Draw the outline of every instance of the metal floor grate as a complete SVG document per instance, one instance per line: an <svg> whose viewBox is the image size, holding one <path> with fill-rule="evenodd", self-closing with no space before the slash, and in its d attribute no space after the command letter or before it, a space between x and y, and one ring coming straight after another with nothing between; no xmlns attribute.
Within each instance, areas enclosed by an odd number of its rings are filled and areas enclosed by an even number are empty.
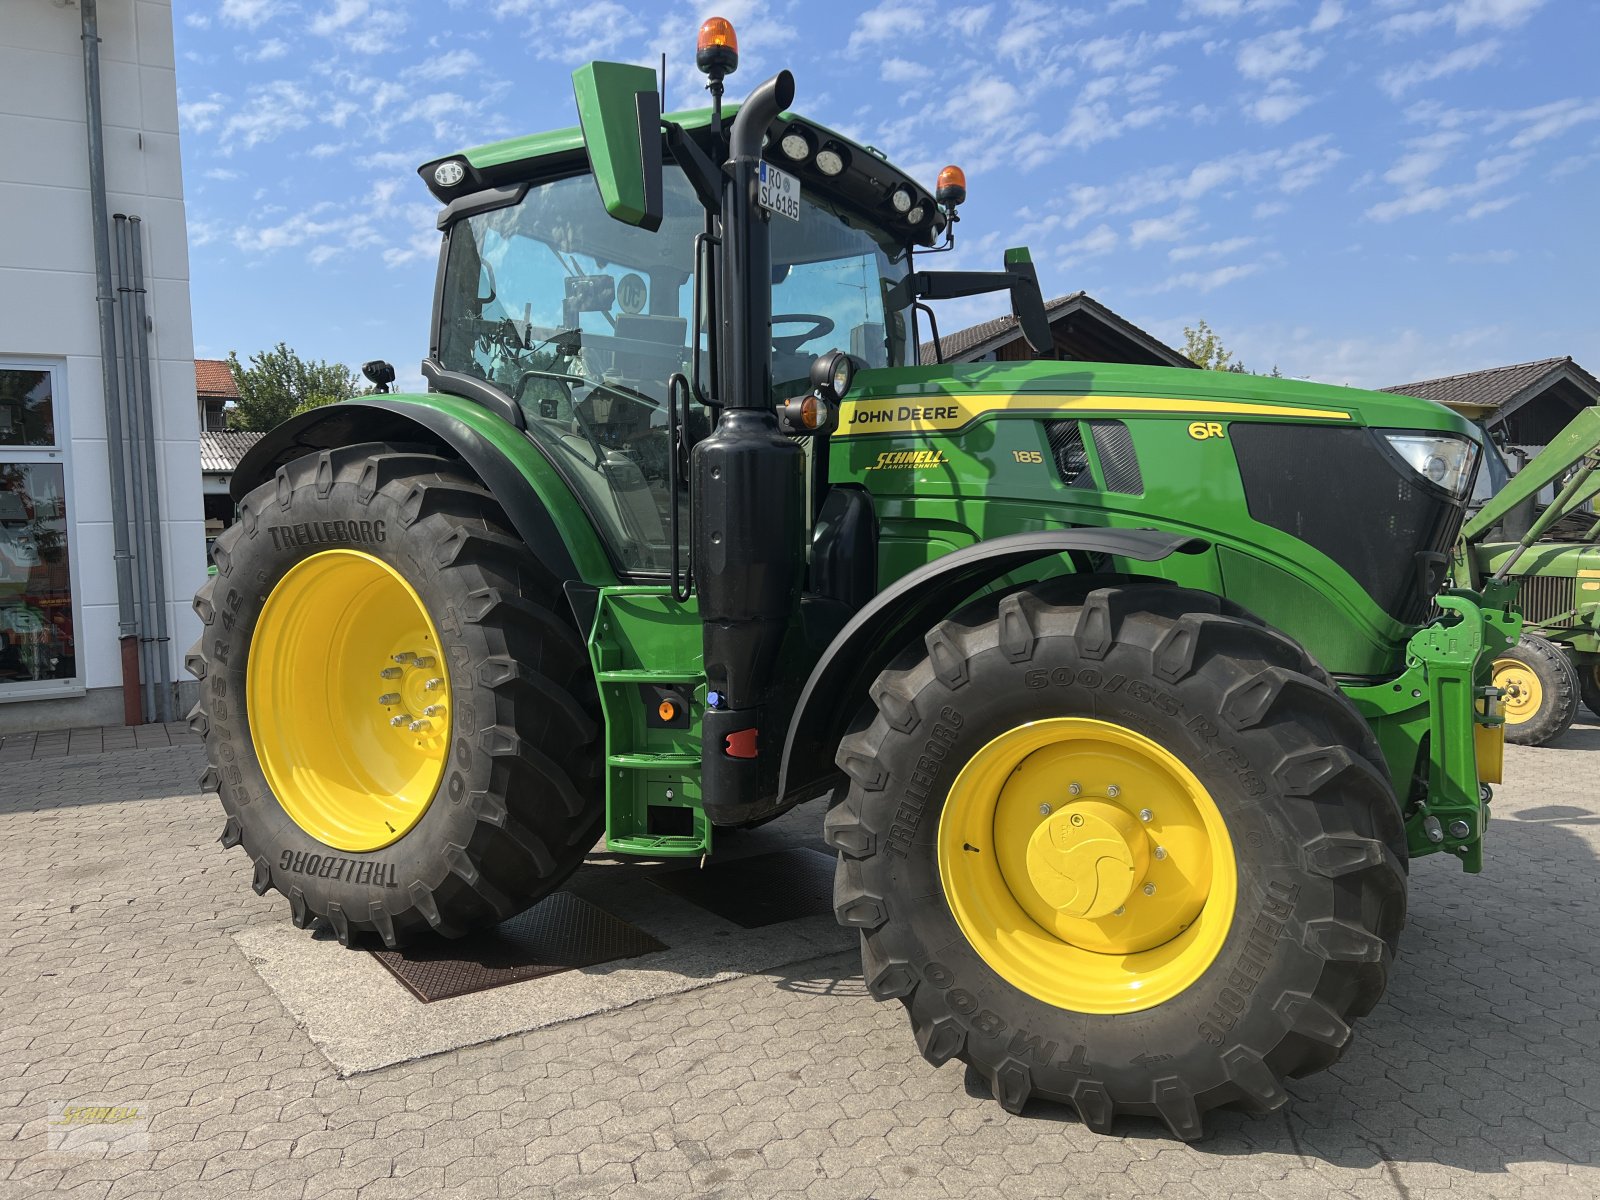
<svg viewBox="0 0 1600 1200"><path fill-rule="evenodd" d="M663 872L653 877L654 884L745 928L755 928L804 917L831 913L834 863L832 856L807 848L791 848L713 864L703 869L688 869Z"/></svg>
<svg viewBox="0 0 1600 1200"><path fill-rule="evenodd" d="M433 939L399 950L382 949L370 951L415 997L427 1003L571 970L660 951L668 948L655 938L568 891L554 893L530 909L491 929L457 940Z"/></svg>

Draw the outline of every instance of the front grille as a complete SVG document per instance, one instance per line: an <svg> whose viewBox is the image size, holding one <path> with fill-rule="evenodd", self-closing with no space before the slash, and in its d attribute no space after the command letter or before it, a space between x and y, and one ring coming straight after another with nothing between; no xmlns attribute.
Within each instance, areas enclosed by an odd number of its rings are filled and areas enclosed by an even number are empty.
<svg viewBox="0 0 1600 1200"><path fill-rule="evenodd" d="M1520 578L1517 597L1514 607L1528 622L1538 623L1552 621L1572 612L1576 608L1575 580L1571 578L1531 576Z"/></svg>
<svg viewBox="0 0 1600 1200"><path fill-rule="evenodd" d="M1465 515L1461 502L1423 480L1372 431L1324 426L1233 422L1229 429L1251 517L1309 544L1343 567L1386 612L1405 624L1421 624L1428 616L1432 598L1443 584L1450 551Z"/></svg>

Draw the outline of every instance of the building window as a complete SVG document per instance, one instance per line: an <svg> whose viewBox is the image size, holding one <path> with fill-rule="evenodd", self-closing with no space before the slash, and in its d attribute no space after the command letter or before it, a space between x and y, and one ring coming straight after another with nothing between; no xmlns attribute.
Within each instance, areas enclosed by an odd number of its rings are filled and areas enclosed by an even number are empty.
<svg viewBox="0 0 1600 1200"><path fill-rule="evenodd" d="M59 374L50 366L0 364L0 700L74 688L78 678L67 500L67 484Z"/></svg>

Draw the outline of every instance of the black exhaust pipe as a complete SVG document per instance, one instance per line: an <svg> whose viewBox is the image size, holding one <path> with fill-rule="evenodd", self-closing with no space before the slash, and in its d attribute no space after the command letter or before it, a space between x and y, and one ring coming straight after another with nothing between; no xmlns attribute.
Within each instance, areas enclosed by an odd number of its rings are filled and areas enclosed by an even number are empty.
<svg viewBox="0 0 1600 1200"><path fill-rule="evenodd" d="M721 414L715 428L692 451L693 547L708 694L702 729L702 804L714 824L735 824L752 818L775 786L783 731L767 729L763 720L784 635L796 619L804 564L804 457L801 448L780 432L771 392L771 247L767 219L757 199L763 138L779 114L793 102L794 79L784 70L757 87L740 108L731 128L723 195L720 352Z"/></svg>

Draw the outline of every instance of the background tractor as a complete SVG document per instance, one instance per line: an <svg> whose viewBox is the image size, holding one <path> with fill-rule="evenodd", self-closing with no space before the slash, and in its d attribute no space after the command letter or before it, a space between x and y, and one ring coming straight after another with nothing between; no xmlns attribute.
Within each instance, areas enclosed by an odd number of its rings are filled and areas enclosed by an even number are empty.
<svg viewBox="0 0 1600 1200"><path fill-rule="evenodd" d="M652 70L594 62L574 74L580 126L450 154L422 166L443 237L424 395L374 395L301 415L264 436L233 477L240 520L216 542L216 575L198 593L201 728L226 817L222 841L249 854L257 892L281 891L298 926L324 920L344 943L460 934L504 919L559 887L603 833L611 853L701 859L718 835L823 797L839 921L857 929L870 993L902 1004L927 1061L965 1060L1013 1112L1034 1096L1068 1102L1098 1131L1120 1114L1154 1115L1188 1139L1217 1105L1282 1106L1285 1080L1332 1064L1382 993L1404 919L1407 859L1441 851L1477 872L1500 735L1489 663L1518 632L1507 586L1440 591L1482 449L1468 421L1423 400L1248 376L1067 362L921 367L913 357L930 300L1004 291L1035 349L1050 347L1038 282L1025 250L989 273L928 270L951 240L966 181L948 168L931 192L869 148L795 112L789 72L764 81L733 114L720 99L738 53L730 26L709 20L696 51L714 106L663 117Z"/></svg>
<svg viewBox="0 0 1600 1200"><path fill-rule="evenodd" d="M1507 741L1542 746L1570 727L1580 702L1600 717L1600 523L1592 508L1600 483L1600 407L1581 410L1552 441L1514 472L1498 445L1485 433L1485 469L1480 473L1452 567L1452 578L1460 587L1476 587L1492 577L1517 585L1516 607L1524 622L1523 634L1494 663L1494 684L1502 690ZM1453 408L1481 424L1484 410L1456 404Z"/></svg>

